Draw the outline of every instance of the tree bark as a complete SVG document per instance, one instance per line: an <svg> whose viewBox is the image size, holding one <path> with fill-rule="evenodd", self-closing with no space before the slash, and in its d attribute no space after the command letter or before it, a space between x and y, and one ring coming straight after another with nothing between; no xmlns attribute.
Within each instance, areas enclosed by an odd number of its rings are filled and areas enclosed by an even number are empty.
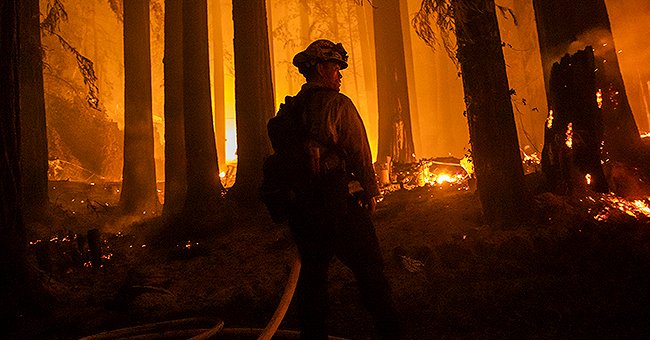
<svg viewBox="0 0 650 340"><path fill-rule="evenodd" d="M187 193L185 205L185 212L204 211L213 211L214 207L221 199L222 185L219 179L219 172L212 114L209 72L208 29L207 0L183 0L183 77L185 144L185 149L187 157Z"/></svg>
<svg viewBox="0 0 650 340"><path fill-rule="evenodd" d="M375 6L374 13L374 23L379 117L378 151L377 159L382 160L389 156L395 161L404 163L414 161L414 147L412 134L409 99L406 74L406 69L399 0L382 0L372 2Z"/></svg>
<svg viewBox="0 0 650 340"><path fill-rule="evenodd" d="M545 133L545 143L542 155L542 169L549 185L550 189L559 194L569 194L579 189L587 188L602 193L608 192L608 188L601 164L600 145L602 138L602 113L593 94L597 91L594 71L595 66L593 50L589 47L584 50L580 51L573 55L563 57L560 62L553 65L549 87L551 96L550 101L554 104L553 113L548 117Z"/></svg>
<svg viewBox="0 0 650 340"><path fill-rule="evenodd" d="M26 248L25 232L21 214L20 199L20 140L18 63L19 49L18 39L19 25L18 1L12 0L0 1L0 86L2 90L0 95L0 231L3 235L0 239L0 270L3 274L0 280L0 297L3 305L0 314L6 325L11 325L24 312L22 308L29 297L26 257Z"/></svg>
<svg viewBox="0 0 650 340"><path fill-rule="evenodd" d="M236 117L238 152L238 163L236 183L231 190L232 197L241 201L257 201L261 182L263 160L271 151L270 143L266 133L266 123L274 114L274 108L266 14L265 1L261 0L242 1L233 0L234 36Z"/></svg>
<svg viewBox="0 0 650 340"><path fill-rule="evenodd" d="M164 26L165 34L164 69L164 85L165 149L165 193L163 211L163 216L168 218L181 213L185 199L187 187L186 176L186 165L183 105L183 23L182 0L165 0L165 22Z"/></svg>
<svg viewBox="0 0 650 340"><path fill-rule="evenodd" d="M39 15L39 0L25 0L20 3L20 61L19 71L21 120L21 152L23 212L28 216L42 212L48 205L48 154L46 120L42 66L41 39Z"/></svg>
<svg viewBox="0 0 650 340"><path fill-rule="evenodd" d="M150 43L150 17L148 0L130 0L124 2L124 66L125 70L124 145L124 163L122 189L120 199L120 204L125 213L153 213L158 208L159 202L157 196L154 155L151 78Z"/></svg>
<svg viewBox="0 0 650 340"><path fill-rule="evenodd" d="M574 1L568 0L533 0L538 29L542 62L545 72L545 80L547 93L549 98L550 69L564 54L578 50L590 45L595 48L596 62L596 84L603 92L603 101L604 148L610 159L615 160L627 161L634 160L637 148L640 144L640 135L629 104L618 62L617 51L613 39L608 14L603 0ZM553 109L553 103L549 101L549 109Z"/></svg>
<svg viewBox="0 0 650 340"><path fill-rule="evenodd" d="M480 200L487 223L502 226L516 225L522 217L527 197L524 190L523 171L515 123L497 20L494 0L484 0L476 1L470 6L463 4L461 0L454 0L455 10L456 33L458 42L458 58L461 68L465 97L470 138Z"/></svg>

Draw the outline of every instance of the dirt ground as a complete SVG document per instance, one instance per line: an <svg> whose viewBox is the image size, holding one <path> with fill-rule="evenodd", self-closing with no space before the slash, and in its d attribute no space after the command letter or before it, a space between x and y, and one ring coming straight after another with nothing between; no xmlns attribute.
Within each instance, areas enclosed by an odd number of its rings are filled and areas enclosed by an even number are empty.
<svg viewBox="0 0 650 340"><path fill-rule="evenodd" d="M650 337L650 223L646 215L619 212L596 199L559 197L548 193L536 197L527 224L515 229L499 230L483 224L477 195L464 189L431 187L390 192L380 204L374 218L386 262L386 272L391 282L407 339L546 338L644 338ZM210 224L210 229L190 239L182 230L194 228L193 222L175 224L173 228L163 229L161 220L116 217L119 185L60 182L52 184L51 199L57 207L48 222L29 224L30 255L54 301L45 304L41 316L24 317L17 333L9 337L17 339L73 339L123 327L168 320L198 317L223 320L227 328L250 327L263 328L275 310L289 275L294 249L286 226L273 224L262 207L238 207L228 201L222 206L223 217ZM374 339L371 319L362 305L351 271L335 260L330 269L330 335L353 339ZM101 231L103 262L101 268L92 268L84 235L94 227ZM280 329L297 330L296 310L292 303Z"/></svg>

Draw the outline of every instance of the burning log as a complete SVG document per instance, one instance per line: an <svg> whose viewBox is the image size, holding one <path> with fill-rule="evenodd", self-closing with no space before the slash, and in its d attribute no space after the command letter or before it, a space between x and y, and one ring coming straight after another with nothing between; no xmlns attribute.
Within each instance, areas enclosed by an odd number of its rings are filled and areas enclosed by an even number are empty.
<svg viewBox="0 0 650 340"><path fill-rule="evenodd" d="M602 91L597 88L595 73L596 66L592 47L587 48L572 55L565 55L560 62L554 64L551 73L549 102L551 107L546 123L542 161L542 168L551 191L561 194L567 194L582 188L599 192L608 192L608 185L601 164L601 151L603 136L602 111Z"/></svg>

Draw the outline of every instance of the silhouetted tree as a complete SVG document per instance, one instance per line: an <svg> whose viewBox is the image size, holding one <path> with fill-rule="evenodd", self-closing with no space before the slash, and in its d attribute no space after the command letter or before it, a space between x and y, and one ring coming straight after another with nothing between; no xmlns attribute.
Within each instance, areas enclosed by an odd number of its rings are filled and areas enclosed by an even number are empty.
<svg viewBox="0 0 650 340"><path fill-rule="evenodd" d="M375 43L377 75L377 83L379 118L378 151L377 156L378 160L383 160L388 156L399 162L410 162L414 160L414 150L408 94L404 48L399 0L374 0L374 17Z"/></svg>
<svg viewBox="0 0 650 340"><path fill-rule="evenodd" d="M185 140L183 110L183 19L183 0L166 0L165 5L165 11L164 35L165 39L164 64L164 86L165 150L165 192L163 212L164 217L170 217L182 211L187 188L186 175L186 169Z"/></svg>
<svg viewBox="0 0 650 340"><path fill-rule="evenodd" d="M48 152L46 120L42 66L43 62L41 50L41 34L39 16L39 0L25 0L20 3L20 60L19 73L20 93L21 153L23 213L38 213L43 211L48 203Z"/></svg>
<svg viewBox="0 0 650 340"><path fill-rule="evenodd" d="M470 138L480 200L484 215L488 223L505 226L517 224L523 216L528 200L524 187L522 163L519 152L519 147L503 53L497 21L495 4L493 0L423 0L421 9L413 21L419 34L428 44L435 44L437 37L431 27L433 20L441 27L443 41L449 53L455 52L462 74ZM444 34L451 30L456 33L457 45L454 46L450 37Z"/></svg>
<svg viewBox="0 0 650 340"><path fill-rule="evenodd" d="M187 161L187 192L185 206L185 211L210 210L221 200L221 192L223 188L218 176L219 172L213 125L210 89L208 37L207 0L185 0L182 5L183 39L183 97L185 140L185 146Z"/></svg>
<svg viewBox="0 0 650 340"><path fill-rule="evenodd" d="M266 133L266 122L274 115L274 110L267 23L265 1L261 0L240 1L233 0L235 72L236 124L237 128L238 162L236 183L231 190L231 196L239 200L250 201L257 200L262 176L261 170L264 157L270 153L271 149Z"/></svg>
<svg viewBox="0 0 650 340"><path fill-rule="evenodd" d="M149 0L130 0L124 2L124 64L125 72L124 141L124 161L122 190L120 198L120 204L126 213L154 212L159 204L157 195L154 156L151 81Z"/></svg>
<svg viewBox="0 0 650 340"><path fill-rule="evenodd" d="M2 89L0 95L0 231L3 235L0 239L0 270L3 274L0 283L0 295L2 306L0 315L7 325L11 326L13 321L23 312L22 308L30 297L29 290L26 260L26 244L24 227L21 216L20 197L20 157L19 144L20 140L18 64L19 49L18 44L19 20L18 1L12 0L0 1L0 85Z"/></svg>

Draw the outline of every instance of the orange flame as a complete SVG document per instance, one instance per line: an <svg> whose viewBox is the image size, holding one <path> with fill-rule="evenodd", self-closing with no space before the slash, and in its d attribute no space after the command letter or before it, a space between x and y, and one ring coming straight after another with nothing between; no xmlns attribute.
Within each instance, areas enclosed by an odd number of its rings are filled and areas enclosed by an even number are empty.
<svg viewBox="0 0 650 340"><path fill-rule="evenodd" d="M599 109L601 109L603 105L603 102L602 89L598 89L597 93L596 94L596 99L598 106Z"/></svg>
<svg viewBox="0 0 650 340"><path fill-rule="evenodd" d="M565 143L568 148L572 148L573 142L573 132L572 123L569 123L567 127L566 136L566 141Z"/></svg>
<svg viewBox="0 0 650 340"><path fill-rule="evenodd" d="M550 110L546 121L546 125L548 129L551 129L553 124L553 110Z"/></svg>

